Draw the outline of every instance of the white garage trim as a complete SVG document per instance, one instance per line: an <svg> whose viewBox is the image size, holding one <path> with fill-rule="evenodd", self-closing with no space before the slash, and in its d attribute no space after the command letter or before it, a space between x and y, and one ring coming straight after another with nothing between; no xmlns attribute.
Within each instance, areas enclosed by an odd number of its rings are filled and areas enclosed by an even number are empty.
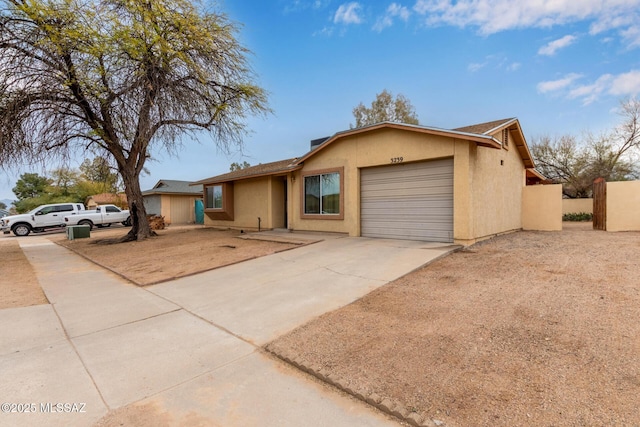
<svg viewBox="0 0 640 427"><path fill-rule="evenodd" d="M393 165L361 169L361 235L365 237L388 238L443 242L453 242L453 158L432 161Z"/></svg>

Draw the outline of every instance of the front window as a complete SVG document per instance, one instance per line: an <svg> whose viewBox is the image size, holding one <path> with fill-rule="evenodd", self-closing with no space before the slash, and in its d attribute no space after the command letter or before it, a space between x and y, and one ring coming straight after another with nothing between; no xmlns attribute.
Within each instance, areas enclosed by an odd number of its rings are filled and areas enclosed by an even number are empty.
<svg viewBox="0 0 640 427"><path fill-rule="evenodd" d="M222 185L215 185L206 187L206 209L223 209L222 194Z"/></svg>
<svg viewBox="0 0 640 427"><path fill-rule="evenodd" d="M308 215L318 214L323 215L340 215L340 198L341 194L340 177L340 173L336 172L330 173L304 176L304 213Z"/></svg>
<svg viewBox="0 0 640 427"><path fill-rule="evenodd" d="M210 219L214 220L233 221L234 219L234 200L233 183L226 182L219 184L205 185L204 190L204 202L205 212Z"/></svg>

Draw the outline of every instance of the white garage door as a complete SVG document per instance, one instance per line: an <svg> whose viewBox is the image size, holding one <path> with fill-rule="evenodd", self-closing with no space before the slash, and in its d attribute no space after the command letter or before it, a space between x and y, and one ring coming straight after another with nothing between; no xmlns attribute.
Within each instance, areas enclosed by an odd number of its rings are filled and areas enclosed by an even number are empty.
<svg viewBox="0 0 640 427"><path fill-rule="evenodd" d="M453 242L453 158L440 160L361 169L361 235L365 237L388 238L443 242Z"/></svg>

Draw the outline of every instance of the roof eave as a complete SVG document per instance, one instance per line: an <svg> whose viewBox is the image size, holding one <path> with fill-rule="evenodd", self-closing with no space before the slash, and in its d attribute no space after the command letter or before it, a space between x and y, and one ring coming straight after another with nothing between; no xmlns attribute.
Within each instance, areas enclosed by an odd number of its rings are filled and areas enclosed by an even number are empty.
<svg viewBox="0 0 640 427"><path fill-rule="evenodd" d="M435 135L459 138L474 142L479 145L492 148L501 148L501 143L491 136L458 131L439 128L391 122L382 122L376 124L340 132L336 133L320 146L301 157L296 163L300 165L307 159L324 149L338 139L345 137L386 128L395 129L408 130Z"/></svg>
<svg viewBox="0 0 640 427"><path fill-rule="evenodd" d="M513 118L509 120L508 120L493 128L485 132L484 133L484 134L489 135L501 129L509 126L519 121L518 120L517 118Z"/></svg>
<svg viewBox="0 0 640 427"><path fill-rule="evenodd" d="M294 171L301 169L303 165L295 165L294 167L290 167L273 171L255 174L237 177L236 178L218 179L211 178L195 182L189 185L206 185L219 184L227 182L232 182L268 176L281 175Z"/></svg>
<svg viewBox="0 0 640 427"><path fill-rule="evenodd" d="M547 180L548 179L534 168L527 168L526 171L527 174L529 174L533 177L538 178L543 181Z"/></svg>
<svg viewBox="0 0 640 427"><path fill-rule="evenodd" d="M151 195L182 195L186 196L193 195L198 195L202 192L201 191L195 192L169 192L151 191L151 190L147 192L142 192L143 197L144 196Z"/></svg>
<svg viewBox="0 0 640 427"><path fill-rule="evenodd" d="M518 141L514 141L515 144L524 162L525 168L531 169L535 169L535 163L523 133L518 121L518 126L516 126L517 133L518 137Z"/></svg>

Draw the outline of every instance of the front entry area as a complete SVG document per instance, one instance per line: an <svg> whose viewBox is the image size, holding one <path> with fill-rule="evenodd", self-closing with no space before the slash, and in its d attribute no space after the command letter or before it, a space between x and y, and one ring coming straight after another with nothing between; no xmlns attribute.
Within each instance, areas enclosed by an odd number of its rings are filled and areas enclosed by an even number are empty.
<svg viewBox="0 0 640 427"><path fill-rule="evenodd" d="M432 161L401 164L361 169L361 187L360 192L361 214L361 235L365 237L386 238L440 242L453 242L453 158Z"/></svg>

